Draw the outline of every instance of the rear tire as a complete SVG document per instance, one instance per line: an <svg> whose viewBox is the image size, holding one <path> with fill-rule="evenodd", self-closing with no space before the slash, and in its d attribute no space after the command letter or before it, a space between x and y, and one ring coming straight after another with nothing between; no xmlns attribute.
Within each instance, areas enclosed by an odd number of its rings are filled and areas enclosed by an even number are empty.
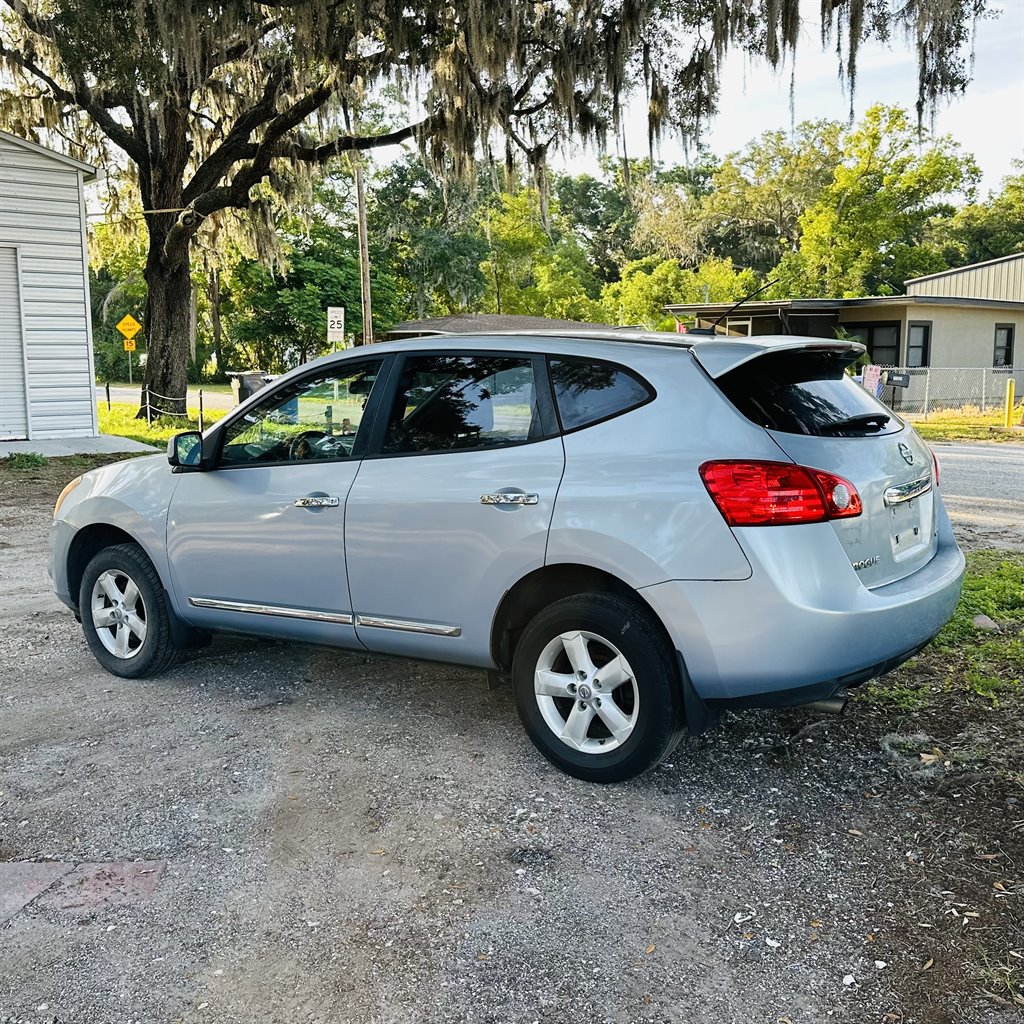
<svg viewBox="0 0 1024 1024"><path fill-rule="evenodd" d="M127 678L142 678L158 674L170 666L178 652L173 640L165 591L153 565L141 548L133 544L122 544L105 548L96 554L85 567L79 591L79 612L87 644L99 663L112 674Z"/></svg>
<svg viewBox="0 0 1024 1024"><path fill-rule="evenodd" d="M526 628L513 656L513 684L520 718L533 744L556 766L577 778L600 783L622 782L654 767L676 747L684 731L682 690L674 654L649 609L638 601L611 594L585 593L557 601L538 613Z"/></svg>

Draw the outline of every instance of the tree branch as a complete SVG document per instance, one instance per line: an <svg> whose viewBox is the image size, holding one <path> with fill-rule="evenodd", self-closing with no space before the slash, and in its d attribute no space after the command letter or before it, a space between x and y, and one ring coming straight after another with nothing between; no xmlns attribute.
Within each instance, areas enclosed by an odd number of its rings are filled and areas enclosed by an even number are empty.
<svg viewBox="0 0 1024 1024"><path fill-rule="evenodd" d="M286 76L286 68L282 66L269 75L261 98L255 105L239 117L223 141L198 168L182 194L184 206L190 205L193 200L215 186L224 176L233 164L256 155L257 147L248 142L254 130L274 117L279 88Z"/></svg>
<svg viewBox="0 0 1024 1024"><path fill-rule="evenodd" d="M442 116L437 113L417 123L391 132L373 136L342 136L329 143L314 147L301 146L292 144L279 148L275 156L281 156L312 163L323 163L332 158L346 152L361 151L404 142L416 135L438 130L442 123Z"/></svg>
<svg viewBox="0 0 1024 1024"><path fill-rule="evenodd" d="M121 147L136 164L142 164L146 159L145 148L129 130L114 120L110 112L98 103L83 80L77 79L73 89L68 89L46 74L30 56L18 50L13 50L0 43L0 55L45 83L54 98L81 108L92 118L106 137Z"/></svg>

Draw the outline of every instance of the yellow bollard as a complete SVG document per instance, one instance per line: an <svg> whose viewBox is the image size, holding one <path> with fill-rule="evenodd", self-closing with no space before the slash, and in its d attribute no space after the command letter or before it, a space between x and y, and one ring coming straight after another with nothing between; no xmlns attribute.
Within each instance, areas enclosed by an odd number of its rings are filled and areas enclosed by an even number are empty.
<svg viewBox="0 0 1024 1024"><path fill-rule="evenodd" d="M1009 428L1013 425L1012 422L1015 400L1015 378L1011 376L1007 378L1006 387L1005 412L1004 419L1004 427Z"/></svg>

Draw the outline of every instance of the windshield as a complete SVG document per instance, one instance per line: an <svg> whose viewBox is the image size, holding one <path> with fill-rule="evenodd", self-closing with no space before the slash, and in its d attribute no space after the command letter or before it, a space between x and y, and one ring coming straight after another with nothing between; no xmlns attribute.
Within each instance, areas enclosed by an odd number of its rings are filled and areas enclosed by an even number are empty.
<svg viewBox="0 0 1024 1024"><path fill-rule="evenodd" d="M847 358L840 354L796 350L769 354L742 365L715 382L734 405L749 419L768 429L788 433L824 436L870 436L893 433L902 429L903 423L895 414L845 373Z"/></svg>

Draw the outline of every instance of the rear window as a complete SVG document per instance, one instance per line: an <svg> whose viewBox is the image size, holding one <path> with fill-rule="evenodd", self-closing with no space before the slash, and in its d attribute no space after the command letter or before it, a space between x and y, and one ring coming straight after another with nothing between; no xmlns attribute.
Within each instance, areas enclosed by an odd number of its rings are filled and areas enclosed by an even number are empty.
<svg viewBox="0 0 1024 1024"><path fill-rule="evenodd" d="M737 409L754 422L768 429L785 433L824 436L869 436L897 432L904 424L895 414L845 373L847 358L831 353L796 351L774 353L752 360L715 381Z"/></svg>
<svg viewBox="0 0 1024 1024"><path fill-rule="evenodd" d="M549 369L563 431L569 431L593 424L636 408L654 397L653 389L622 367L614 364L573 359L550 359Z"/></svg>

